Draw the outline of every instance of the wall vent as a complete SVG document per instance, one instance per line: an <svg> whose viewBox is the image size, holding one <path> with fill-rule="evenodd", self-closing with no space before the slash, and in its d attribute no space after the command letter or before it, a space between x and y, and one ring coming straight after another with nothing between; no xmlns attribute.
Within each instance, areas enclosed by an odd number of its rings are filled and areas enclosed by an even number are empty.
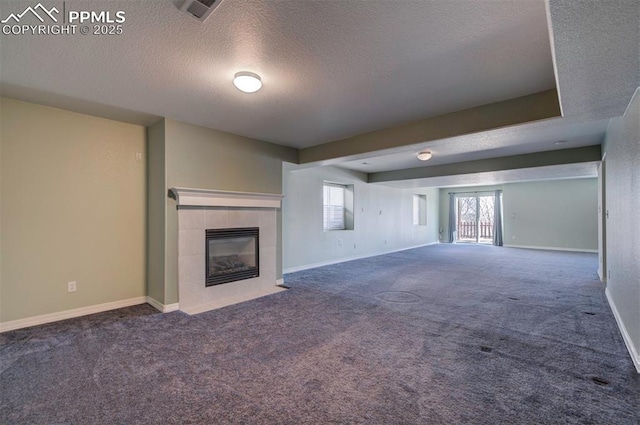
<svg viewBox="0 0 640 425"><path fill-rule="evenodd" d="M207 18L213 11L224 0L186 0L183 4L180 9L195 18L202 22L204 22Z"/></svg>

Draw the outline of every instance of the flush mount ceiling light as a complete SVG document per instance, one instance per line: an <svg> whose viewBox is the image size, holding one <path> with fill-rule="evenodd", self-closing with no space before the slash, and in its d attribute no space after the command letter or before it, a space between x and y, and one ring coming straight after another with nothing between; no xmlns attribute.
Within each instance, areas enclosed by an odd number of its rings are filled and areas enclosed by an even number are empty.
<svg viewBox="0 0 640 425"><path fill-rule="evenodd" d="M233 82L236 87L240 90L246 93L253 93L259 90L262 86L262 84L260 76L254 73L244 71L236 73Z"/></svg>
<svg viewBox="0 0 640 425"><path fill-rule="evenodd" d="M429 151L423 151L417 154L418 159L422 161L426 161L432 158L432 153Z"/></svg>

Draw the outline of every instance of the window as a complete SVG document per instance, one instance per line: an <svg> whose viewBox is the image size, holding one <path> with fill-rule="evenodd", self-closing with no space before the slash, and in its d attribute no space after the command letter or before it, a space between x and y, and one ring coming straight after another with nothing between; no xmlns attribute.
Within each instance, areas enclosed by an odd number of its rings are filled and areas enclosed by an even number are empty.
<svg viewBox="0 0 640 425"><path fill-rule="evenodd" d="M346 229L345 210L345 198L346 186L333 183L329 183L325 182L323 192L323 230L342 230Z"/></svg>
<svg viewBox="0 0 640 425"><path fill-rule="evenodd" d="M413 194L413 225L421 225L423 226L427 224L427 213L426 208L427 204L426 195Z"/></svg>
<svg viewBox="0 0 640 425"><path fill-rule="evenodd" d="M334 183L330 182L324 182L323 187L323 228L325 231L334 230L354 230L354 185Z"/></svg>

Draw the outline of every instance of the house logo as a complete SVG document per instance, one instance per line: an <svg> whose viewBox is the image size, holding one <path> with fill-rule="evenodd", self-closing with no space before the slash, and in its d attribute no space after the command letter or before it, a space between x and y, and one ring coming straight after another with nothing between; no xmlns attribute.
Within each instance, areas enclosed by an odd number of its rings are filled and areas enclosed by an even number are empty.
<svg viewBox="0 0 640 425"><path fill-rule="evenodd" d="M127 19L125 10L91 9L83 9L67 8L67 1L45 2L46 6L40 1L34 6L30 5L23 10L17 10L7 16L0 16L1 35L83 35L118 36L124 33L123 25Z"/></svg>
<svg viewBox="0 0 640 425"><path fill-rule="evenodd" d="M56 16L61 12L54 6L50 9L48 9L39 2L35 7L28 6L22 13L12 13L7 17L0 21L3 24L18 24L24 18L29 16L33 16L38 19L42 23L46 22L45 21L46 16L55 23L59 22Z"/></svg>

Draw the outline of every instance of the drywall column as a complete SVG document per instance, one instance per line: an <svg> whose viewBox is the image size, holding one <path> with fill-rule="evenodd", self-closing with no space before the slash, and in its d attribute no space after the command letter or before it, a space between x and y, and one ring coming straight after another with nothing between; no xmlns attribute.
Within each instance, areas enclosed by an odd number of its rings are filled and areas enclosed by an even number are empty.
<svg viewBox="0 0 640 425"><path fill-rule="evenodd" d="M167 195L166 188L166 170L165 123L163 119L147 129L147 296L161 304L165 304L165 282L166 220L165 204Z"/></svg>

